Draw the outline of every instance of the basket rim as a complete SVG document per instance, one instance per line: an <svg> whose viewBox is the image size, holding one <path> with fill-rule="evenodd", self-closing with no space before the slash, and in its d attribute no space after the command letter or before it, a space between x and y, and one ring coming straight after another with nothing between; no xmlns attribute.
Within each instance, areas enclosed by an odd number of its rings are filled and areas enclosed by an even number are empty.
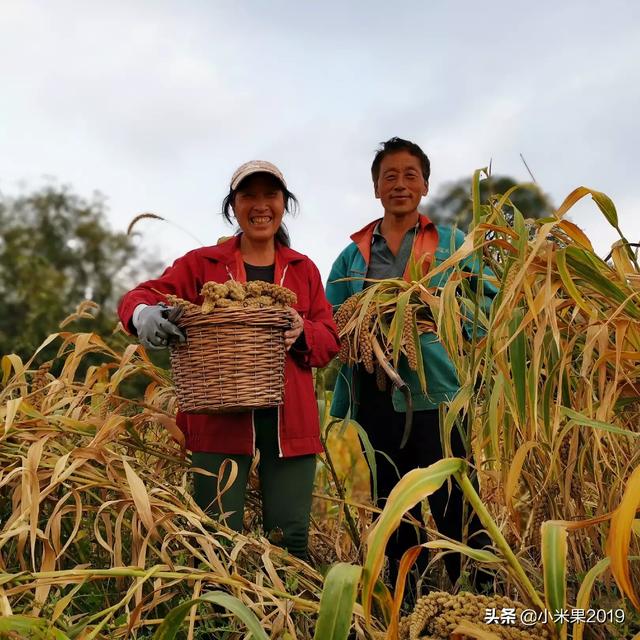
<svg viewBox="0 0 640 640"><path fill-rule="evenodd" d="M273 327L285 329L289 327L291 321L290 308L269 306L261 307L239 306L237 307L222 307L214 309L210 312L204 313L199 310L187 309L175 323L179 327L199 326L229 324L234 324Z"/></svg>

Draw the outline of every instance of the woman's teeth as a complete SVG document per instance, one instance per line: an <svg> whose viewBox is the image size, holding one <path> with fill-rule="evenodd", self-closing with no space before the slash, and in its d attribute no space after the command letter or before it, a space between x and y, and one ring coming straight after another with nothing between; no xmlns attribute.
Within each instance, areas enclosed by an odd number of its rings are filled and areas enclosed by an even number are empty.
<svg viewBox="0 0 640 640"><path fill-rule="evenodd" d="M262 216L264 217L254 217L249 221L253 224L262 224L270 222L271 218L267 216Z"/></svg>

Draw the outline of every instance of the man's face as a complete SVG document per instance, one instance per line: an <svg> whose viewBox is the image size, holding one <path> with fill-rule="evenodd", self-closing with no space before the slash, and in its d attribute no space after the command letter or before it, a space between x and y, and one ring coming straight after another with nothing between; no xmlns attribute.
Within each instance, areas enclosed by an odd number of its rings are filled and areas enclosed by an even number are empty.
<svg viewBox="0 0 640 640"><path fill-rule="evenodd" d="M381 161L379 176L374 188L376 198L380 199L386 213L396 216L403 216L415 213L422 197L427 195L428 187L424 179L419 159L405 150L386 155Z"/></svg>

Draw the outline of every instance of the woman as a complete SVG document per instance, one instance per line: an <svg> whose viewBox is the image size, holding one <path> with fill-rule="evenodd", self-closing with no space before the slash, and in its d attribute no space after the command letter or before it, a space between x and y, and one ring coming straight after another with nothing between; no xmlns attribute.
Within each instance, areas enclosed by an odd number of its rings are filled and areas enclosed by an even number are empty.
<svg viewBox="0 0 640 640"><path fill-rule="evenodd" d="M291 311L291 328L284 333L286 350L284 400L280 406L244 412L210 415L178 413L176 420L186 439L186 447L192 451L192 464L215 475L194 474L194 497L199 506L212 514L224 513L228 526L241 531L246 485L253 455L260 450L259 471L263 502L263 520L265 533L275 532L291 553L303 559L307 557L308 530L315 470L315 455L323 450L319 437L319 419L312 377L312 367L324 367L338 351L339 343L330 305L326 299L318 270L309 258L291 249L281 218L297 203L277 166L263 161L251 161L238 168L232 176L229 192L223 203L223 215L230 222L232 212L240 228L238 234L216 246L197 249L180 258L157 279L144 282L123 297L117 309L123 324L146 348L163 348L172 340L185 340L180 330L167 319L167 308L161 305L162 294L172 294L201 305L200 289L206 281L224 282L232 278L238 281L260 280L274 282L290 289L297 294L297 303ZM226 458L237 462L238 475L230 489L217 498L217 488L225 486L225 480L217 477Z"/></svg>

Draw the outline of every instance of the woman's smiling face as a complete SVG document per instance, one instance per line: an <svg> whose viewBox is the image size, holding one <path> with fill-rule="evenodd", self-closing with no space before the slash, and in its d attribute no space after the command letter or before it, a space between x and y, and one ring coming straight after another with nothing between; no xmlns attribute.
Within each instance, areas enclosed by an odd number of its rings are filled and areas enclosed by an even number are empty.
<svg viewBox="0 0 640 640"><path fill-rule="evenodd" d="M249 176L241 182L236 191L232 205L237 222L244 234L250 239L256 241L267 241L274 237L281 224L285 209L283 186L278 179L268 173L256 173Z"/></svg>

